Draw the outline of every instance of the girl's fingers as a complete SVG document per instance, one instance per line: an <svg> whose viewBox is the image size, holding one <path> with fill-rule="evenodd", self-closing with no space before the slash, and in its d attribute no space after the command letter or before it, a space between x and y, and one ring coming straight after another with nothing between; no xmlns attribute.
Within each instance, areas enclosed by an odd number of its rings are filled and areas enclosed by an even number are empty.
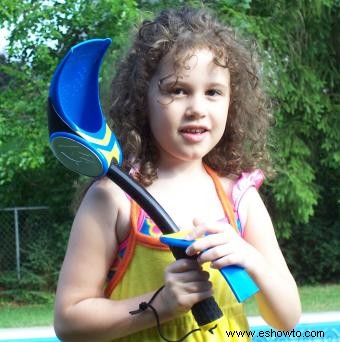
<svg viewBox="0 0 340 342"><path fill-rule="evenodd" d="M166 270L172 273L180 273L185 272L191 270L202 270L202 269L201 265L198 264L196 260L183 258L183 259L176 260L176 261L167 266Z"/></svg>
<svg viewBox="0 0 340 342"><path fill-rule="evenodd" d="M196 260L180 259L168 266L165 271L165 290L167 294L166 297L169 301L169 305L174 307L178 311L188 311L195 303L212 295L212 284L209 280L210 275L207 271L203 271L201 265L198 264Z"/></svg>
<svg viewBox="0 0 340 342"><path fill-rule="evenodd" d="M211 262L211 267L214 268L219 269L227 266L236 265L242 266L242 262L243 263L240 259L240 256L236 254L230 254L215 260Z"/></svg>
<svg viewBox="0 0 340 342"><path fill-rule="evenodd" d="M195 224L195 226L185 238L188 240L193 240L206 235L210 234L214 234L218 233L227 232L231 229L234 232L234 228L224 219L222 220L211 222L204 222L206 223L200 222L199 224ZM194 224L197 221L195 220L194 220Z"/></svg>
<svg viewBox="0 0 340 342"><path fill-rule="evenodd" d="M209 277L209 273L205 271L199 271L201 272L193 271L186 271L188 272L176 273L167 273L166 277L166 281L172 283L179 282L184 284L185 283L189 283L195 281L204 282L208 282Z"/></svg>
<svg viewBox="0 0 340 342"><path fill-rule="evenodd" d="M200 265L206 262L212 262L223 257L224 257L233 253L232 246L228 245L222 245L211 248L205 251L198 256L197 261Z"/></svg>
<svg viewBox="0 0 340 342"><path fill-rule="evenodd" d="M196 255L197 254L208 249L216 246L228 244L230 237L224 232L220 233L217 233L204 236L203 238L199 239L191 244L186 250L186 254L190 256Z"/></svg>
<svg viewBox="0 0 340 342"><path fill-rule="evenodd" d="M191 302L191 306L196 303L201 301L212 296L213 294L212 288L211 288L206 291L196 292L191 292L186 295L187 296L189 301Z"/></svg>
<svg viewBox="0 0 340 342"><path fill-rule="evenodd" d="M181 294L180 296L173 300L171 304L173 304L174 301L177 302L177 307L179 308L179 312L186 312L191 309L194 304L208 298L212 296L213 293L212 288L209 289L205 291L195 292L194 291Z"/></svg>
<svg viewBox="0 0 340 342"><path fill-rule="evenodd" d="M191 282L183 284L183 289L184 287L185 291L189 293L189 294L194 293L200 293L210 291L212 288L212 283L207 281L200 281L202 282L194 281L196 282Z"/></svg>

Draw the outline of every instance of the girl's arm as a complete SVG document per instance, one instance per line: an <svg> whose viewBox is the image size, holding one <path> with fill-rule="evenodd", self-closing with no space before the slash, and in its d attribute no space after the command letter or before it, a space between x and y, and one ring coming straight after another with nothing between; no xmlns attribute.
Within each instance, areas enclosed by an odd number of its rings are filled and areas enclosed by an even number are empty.
<svg viewBox="0 0 340 342"><path fill-rule="evenodd" d="M253 262L248 263L248 271L256 282L261 290L256 298L262 317L272 326L280 330L290 330L297 324L301 314L301 305L298 290L295 282L287 266L277 241L271 219L265 206L258 192L254 188L250 188L247 192L240 204L244 207L239 210L247 209L247 219L245 227L245 240L260 253L254 253L255 258Z"/></svg>
<svg viewBox="0 0 340 342"><path fill-rule="evenodd" d="M115 301L105 298L103 292L108 270L118 250L118 243L129 233L130 219L130 204L125 195L117 186L107 179L102 179L94 184L87 193L75 217L65 258L60 275L57 290L55 308L55 320L54 325L57 336L64 341L106 341L133 333L156 325L155 317L150 310L131 316L128 311L136 310L141 302L148 302L154 293L148 293L138 297L119 301ZM152 304L158 311L161 321L166 321L189 309L194 303L211 295L211 288L206 275L197 264L191 260L179 260L170 265L165 272L165 287L154 300ZM191 287L197 288L196 292L192 293Z"/></svg>
<svg viewBox="0 0 340 342"><path fill-rule="evenodd" d="M262 316L270 325L280 330L291 330L297 323L301 313L301 305L296 284L289 270L279 247L271 220L263 202L255 188L250 188L243 197L240 203L240 211L246 210L247 217L244 229L244 238L240 237L229 224L223 223L201 224L190 234L189 239L209 234L196 242L189 247L187 254L192 255L200 251L205 251L198 259L200 263L211 261L212 267L219 268L229 265L236 264L245 268L260 288L260 292L255 296Z"/></svg>

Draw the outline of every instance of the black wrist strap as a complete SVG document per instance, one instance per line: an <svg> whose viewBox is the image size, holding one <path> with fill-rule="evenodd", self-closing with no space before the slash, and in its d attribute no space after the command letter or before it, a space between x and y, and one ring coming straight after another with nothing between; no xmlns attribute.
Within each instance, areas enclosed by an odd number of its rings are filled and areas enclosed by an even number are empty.
<svg viewBox="0 0 340 342"><path fill-rule="evenodd" d="M155 317L157 324L157 329L160 336L164 341L169 342L180 342L185 340L189 335L193 333L201 330L200 328L194 329L189 332L183 336L183 337L178 340L170 340L168 339L164 336L163 335L161 331L161 325L158 313L157 311L151 304L156 297L161 291L164 287L163 285L162 287L157 290L153 295L149 301L150 302L140 302L138 310L131 311L129 312L132 316L133 315L140 313L148 309L149 308L151 309Z"/></svg>

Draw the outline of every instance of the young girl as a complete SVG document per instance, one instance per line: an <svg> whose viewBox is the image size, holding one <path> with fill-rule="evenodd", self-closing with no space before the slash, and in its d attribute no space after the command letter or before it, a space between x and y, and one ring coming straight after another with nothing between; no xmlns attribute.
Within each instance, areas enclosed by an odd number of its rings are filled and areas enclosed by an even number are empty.
<svg viewBox="0 0 340 342"><path fill-rule="evenodd" d="M242 305L237 302L218 269L228 265L239 265L245 268L260 289L256 299L262 316L272 326L281 330L288 330L294 327L300 317L300 303L297 288L280 251L269 215L257 191L263 180L262 172L256 168L260 165L266 165L266 133L268 117L257 69L251 53L236 40L234 32L220 23L205 10L186 9L166 10L153 20L144 22L136 36L132 47L121 63L114 81L111 114L113 129L122 144L125 158L124 168L150 192L170 215L181 229L189 230L187 239L200 238L185 251L189 256L202 252L197 260L187 259L175 260L167 247L159 242L160 231L151 221L145 212L116 185L105 177L94 182L86 193L75 218L65 259L58 284L55 313L55 331L63 341L161 341L154 312L149 309L133 314L142 302L149 302L156 291L164 285L151 302L161 321L160 330L163 336L175 341L197 327L190 310L194 304L213 295L224 314L223 324L219 324L213 333L197 331L189 335L187 341L232 341L249 340L249 337L228 337L227 332L240 332L249 330ZM224 218L231 207L236 219L229 217L229 224ZM236 221L238 225L238 232L233 227Z"/></svg>

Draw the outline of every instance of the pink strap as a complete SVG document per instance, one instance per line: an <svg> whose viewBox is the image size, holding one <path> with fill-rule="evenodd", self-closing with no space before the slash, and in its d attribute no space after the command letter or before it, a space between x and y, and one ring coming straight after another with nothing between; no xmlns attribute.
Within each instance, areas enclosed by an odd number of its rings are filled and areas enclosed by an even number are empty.
<svg viewBox="0 0 340 342"><path fill-rule="evenodd" d="M237 181L232 190L232 199L235 211L240 221L242 227L242 231L243 231L245 220L245 213L239 213L239 205L242 198L249 188L254 187L257 189L261 186L263 182L265 177L263 173L259 168L249 173L243 172L240 177Z"/></svg>

